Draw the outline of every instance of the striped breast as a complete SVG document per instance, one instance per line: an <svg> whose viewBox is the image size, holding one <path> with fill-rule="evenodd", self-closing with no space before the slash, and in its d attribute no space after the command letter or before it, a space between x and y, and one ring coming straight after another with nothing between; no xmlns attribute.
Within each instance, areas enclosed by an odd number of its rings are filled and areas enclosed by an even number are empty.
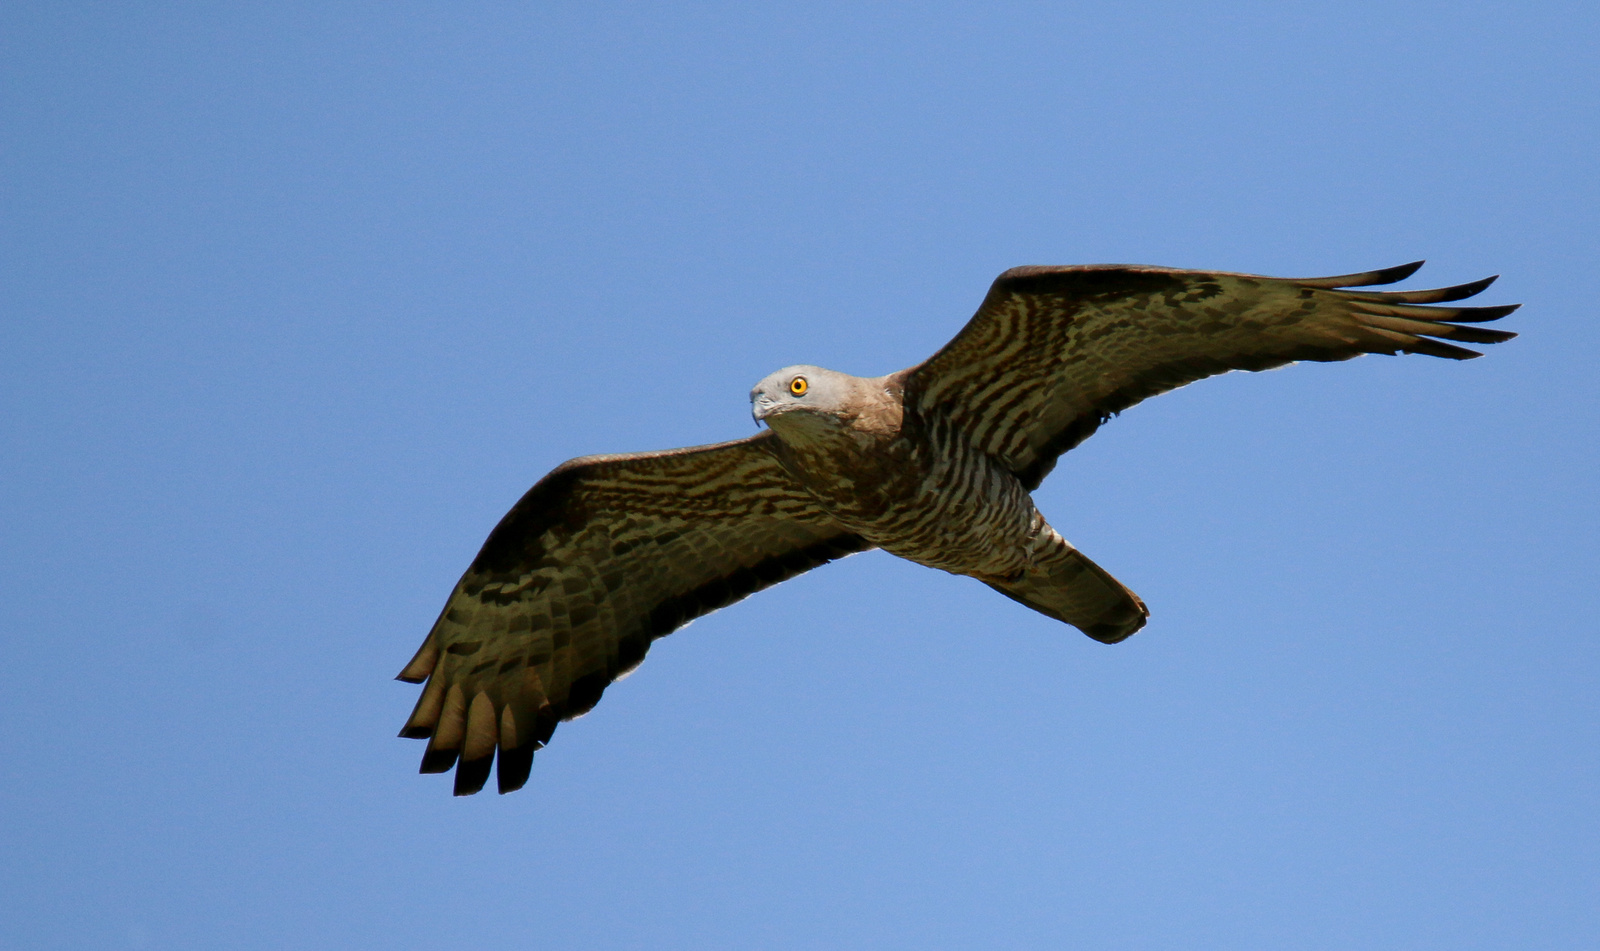
<svg viewBox="0 0 1600 951"><path fill-rule="evenodd" d="M1029 545L1044 525L1029 495L1017 478L967 441L956 427L939 417L925 417L886 440L867 440L847 431L835 430L829 437L791 444L780 457L786 466L836 520L882 549L929 567L987 578L1008 578L1027 566Z"/></svg>

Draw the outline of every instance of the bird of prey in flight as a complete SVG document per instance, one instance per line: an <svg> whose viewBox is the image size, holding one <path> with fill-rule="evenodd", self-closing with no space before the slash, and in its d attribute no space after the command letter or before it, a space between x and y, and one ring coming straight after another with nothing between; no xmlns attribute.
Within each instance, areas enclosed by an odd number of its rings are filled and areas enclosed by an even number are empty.
<svg viewBox="0 0 1600 951"><path fill-rule="evenodd" d="M400 680L427 683L400 735L428 739L421 772L456 770L454 792L466 796L483 788L498 753L498 791L519 789L557 724L592 710L609 684L641 663L652 641L696 618L828 561L876 547L926 566L977 578L1006 596L1109 645L1133 635L1149 616L1143 601L1047 525L1029 495L1064 454L1111 417L1151 396L1230 370L1264 370L1297 361L1339 361L1370 353L1415 353L1460 360L1481 355L1455 343L1494 344L1515 335L1474 325L1508 315L1516 306L1433 306L1477 295L1493 278L1441 289L1380 292L1358 289L1401 281L1420 267L1418 263L1364 273L1308 280L1124 265L1017 267L998 276L974 316L950 342L922 364L881 377L861 378L813 366L790 366L761 380L751 392L753 415L767 428L744 440L659 452L588 456L564 463L535 484L493 529Z"/></svg>

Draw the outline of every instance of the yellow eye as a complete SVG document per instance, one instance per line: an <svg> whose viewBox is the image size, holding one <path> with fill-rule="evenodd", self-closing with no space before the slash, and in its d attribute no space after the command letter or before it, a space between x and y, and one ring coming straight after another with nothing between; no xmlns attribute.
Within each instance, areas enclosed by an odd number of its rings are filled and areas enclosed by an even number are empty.
<svg viewBox="0 0 1600 951"><path fill-rule="evenodd" d="M807 381L804 377L795 377L791 382L789 386L790 392L795 396L803 396L808 391L809 385Z"/></svg>

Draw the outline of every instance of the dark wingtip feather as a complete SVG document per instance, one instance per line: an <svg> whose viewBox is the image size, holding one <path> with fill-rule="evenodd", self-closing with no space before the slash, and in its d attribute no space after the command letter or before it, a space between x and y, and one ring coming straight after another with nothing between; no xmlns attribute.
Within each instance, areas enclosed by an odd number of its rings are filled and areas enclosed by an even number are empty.
<svg viewBox="0 0 1600 951"><path fill-rule="evenodd" d="M534 735L534 741L537 748L548 744L560 721L560 716L548 705L540 709L536 723Z"/></svg>
<svg viewBox="0 0 1600 951"><path fill-rule="evenodd" d="M453 794L457 796L466 796L475 794L483 788L490 774L494 760L493 754L474 760L461 760L456 770Z"/></svg>
<svg viewBox="0 0 1600 951"><path fill-rule="evenodd" d="M1514 332L1474 327L1462 326L1451 328L1449 332L1439 334L1453 340L1478 344L1493 344L1510 340L1518 335Z"/></svg>
<svg viewBox="0 0 1600 951"><path fill-rule="evenodd" d="M454 749L441 749L426 751L421 762L419 772L425 774L441 773L449 771L455 764L458 756L458 751Z"/></svg>
<svg viewBox="0 0 1600 951"><path fill-rule="evenodd" d="M1404 346L1406 351L1438 357L1459 360L1475 359L1483 355L1479 352L1459 347L1425 337L1417 337L1414 342Z"/></svg>
<svg viewBox="0 0 1600 951"><path fill-rule="evenodd" d="M400 738L419 739L427 739L431 737L433 733L432 727L414 726L408 725L401 730L398 735Z"/></svg>
<svg viewBox="0 0 1600 951"><path fill-rule="evenodd" d="M1375 284L1385 284L1399 282L1411 276L1423 267L1426 262L1424 258L1413 262L1381 270L1375 273L1382 278L1371 283Z"/></svg>
<svg viewBox="0 0 1600 951"><path fill-rule="evenodd" d="M1410 276L1423 266L1425 261L1420 260L1406 264L1367 272L1327 277L1292 279L1292 282L1303 286L1329 289L1368 286L1396 283Z"/></svg>
<svg viewBox="0 0 1600 951"><path fill-rule="evenodd" d="M1352 300L1381 304L1434 304L1462 300L1477 295L1495 282L1499 275L1494 275L1480 280L1447 287L1402 291L1370 291L1366 292L1344 289L1334 289L1339 296Z"/></svg>
<svg viewBox="0 0 1600 951"><path fill-rule="evenodd" d="M413 657L397 676L397 680L410 683L420 683L430 675L437 663L439 652L437 640L430 633Z"/></svg>
<svg viewBox="0 0 1600 951"><path fill-rule="evenodd" d="M1497 320L1506 316L1520 308L1522 304L1511 304L1498 306L1463 308L1455 308L1454 313L1444 319L1452 322L1467 323L1479 323Z"/></svg>
<svg viewBox="0 0 1600 951"><path fill-rule="evenodd" d="M537 747L533 742L521 747L510 749L502 749L499 754L497 766L497 784L499 794L505 794L523 788L529 777Z"/></svg>
<svg viewBox="0 0 1600 951"><path fill-rule="evenodd" d="M1432 302L1446 302L1469 298L1480 293L1494 283L1500 275L1496 274L1476 281L1439 289L1440 296L1435 297Z"/></svg>
<svg viewBox="0 0 1600 951"><path fill-rule="evenodd" d="M1521 304L1476 307L1442 307L1356 298L1350 305L1353 311L1359 314L1418 319L1431 322L1473 324L1498 320L1520 308Z"/></svg>

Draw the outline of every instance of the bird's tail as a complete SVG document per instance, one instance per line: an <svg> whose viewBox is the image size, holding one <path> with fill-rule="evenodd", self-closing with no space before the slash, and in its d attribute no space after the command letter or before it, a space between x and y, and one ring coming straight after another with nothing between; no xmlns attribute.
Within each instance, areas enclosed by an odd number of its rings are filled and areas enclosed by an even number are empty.
<svg viewBox="0 0 1600 951"><path fill-rule="evenodd" d="M1057 544L1045 552L1036 554L1034 564L1015 579L985 581L997 591L1041 613L1074 626L1095 640L1110 644L1124 640L1143 627L1149 613L1142 600L1103 569L1056 535Z"/></svg>

